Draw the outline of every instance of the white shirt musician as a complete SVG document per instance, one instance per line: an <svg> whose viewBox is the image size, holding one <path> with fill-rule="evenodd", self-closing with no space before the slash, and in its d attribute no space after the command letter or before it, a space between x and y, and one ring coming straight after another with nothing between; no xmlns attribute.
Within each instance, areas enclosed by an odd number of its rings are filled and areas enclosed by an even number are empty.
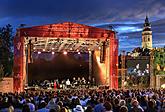
<svg viewBox="0 0 165 112"><path fill-rule="evenodd" d="M71 83L70 85L70 81L71 80L67 79L66 84L67 88L70 87Z"/></svg>

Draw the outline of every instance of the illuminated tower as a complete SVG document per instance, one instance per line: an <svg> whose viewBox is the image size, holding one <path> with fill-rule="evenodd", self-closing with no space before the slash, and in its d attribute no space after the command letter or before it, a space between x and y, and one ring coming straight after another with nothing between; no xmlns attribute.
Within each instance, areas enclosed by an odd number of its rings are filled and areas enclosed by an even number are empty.
<svg viewBox="0 0 165 112"><path fill-rule="evenodd" d="M146 49L144 48L152 49L152 36L151 25L149 21L147 15L146 17L143 29L142 34L142 48L143 48Z"/></svg>

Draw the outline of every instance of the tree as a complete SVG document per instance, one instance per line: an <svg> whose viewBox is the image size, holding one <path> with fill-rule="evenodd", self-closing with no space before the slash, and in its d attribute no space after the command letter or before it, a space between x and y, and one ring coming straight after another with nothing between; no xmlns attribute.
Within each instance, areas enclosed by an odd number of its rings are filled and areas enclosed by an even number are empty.
<svg viewBox="0 0 165 112"><path fill-rule="evenodd" d="M11 25L9 24L4 27L0 28L0 65L2 65L4 69L3 68L4 74L4 76L10 76L12 74L13 62L13 49L12 51L13 47L13 37L12 33L13 33L12 31L13 29Z"/></svg>
<svg viewBox="0 0 165 112"><path fill-rule="evenodd" d="M4 75L4 69L3 65L0 65L0 81L1 81Z"/></svg>

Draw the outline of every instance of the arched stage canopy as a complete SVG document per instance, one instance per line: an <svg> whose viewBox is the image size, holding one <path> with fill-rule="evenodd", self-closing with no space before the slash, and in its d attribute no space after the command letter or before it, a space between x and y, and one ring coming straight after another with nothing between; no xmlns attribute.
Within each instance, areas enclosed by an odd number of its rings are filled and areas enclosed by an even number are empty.
<svg viewBox="0 0 165 112"><path fill-rule="evenodd" d="M106 80L106 84L107 84L112 88L117 89L118 87L117 73L118 65L118 40L114 31L94 27L75 23L71 22L65 22L63 23L53 24L38 26L23 28L17 29L17 31L16 35L14 39L14 77L13 75L14 81L14 90L17 91L23 91L24 86L26 82L26 66L27 66L26 62L27 58L29 63L31 59L27 57L26 53L27 49L31 48L30 49L30 53L31 51L36 52L61 52L65 51L70 52L83 52L96 51L95 55L96 54L98 54L97 51L100 51L99 56L103 55L102 54L101 50L104 42L106 47L105 53L106 51L105 61L100 66L105 66L107 70L106 73L109 76L100 76L102 80ZM102 73L105 74L104 71L105 70L100 67L101 71L103 71ZM102 84L105 84L105 81L102 81ZM29 51L27 55L30 55ZM30 47L29 45L30 42Z"/></svg>

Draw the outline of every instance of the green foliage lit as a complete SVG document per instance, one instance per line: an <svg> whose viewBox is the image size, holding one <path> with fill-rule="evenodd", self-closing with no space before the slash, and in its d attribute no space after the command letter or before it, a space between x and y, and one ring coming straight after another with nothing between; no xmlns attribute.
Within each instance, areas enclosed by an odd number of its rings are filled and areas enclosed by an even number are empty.
<svg viewBox="0 0 165 112"><path fill-rule="evenodd" d="M165 70L164 72L165 64L165 48L163 48L155 50L154 55L154 67L155 75L165 75Z"/></svg>

